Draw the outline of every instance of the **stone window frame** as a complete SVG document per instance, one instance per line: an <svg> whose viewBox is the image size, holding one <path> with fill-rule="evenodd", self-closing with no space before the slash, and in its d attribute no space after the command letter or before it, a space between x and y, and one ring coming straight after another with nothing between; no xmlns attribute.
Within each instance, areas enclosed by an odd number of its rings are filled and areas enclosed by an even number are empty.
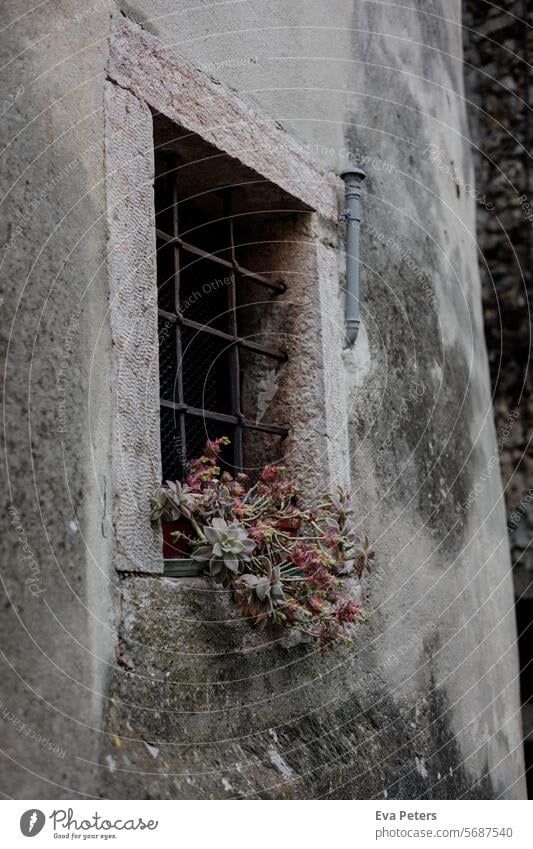
<svg viewBox="0 0 533 849"><path fill-rule="evenodd" d="M109 63L104 93L106 214L108 231L107 260L111 338L113 415L111 475L113 491L114 565L119 572L163 575L164 567L160 529L149 523L149 499L159 484L161 474L158 367L159 350L154 195L153 113L160 113L177 126L195 134L297 200L309 213L299 218L290 233L274 234L271 246L281 267L298 269L287 293L285 321L295 327L285 380L289 392L279 394L291 429L286 448L290 470L306 495L349 483L349 461L346 395L343 360L343 306L336 245L340 180L320 167L285 131L253 110L250 105L183 62L156 37L122 15L112 17ZM298 385L298 394L289 390Z"/></svg>

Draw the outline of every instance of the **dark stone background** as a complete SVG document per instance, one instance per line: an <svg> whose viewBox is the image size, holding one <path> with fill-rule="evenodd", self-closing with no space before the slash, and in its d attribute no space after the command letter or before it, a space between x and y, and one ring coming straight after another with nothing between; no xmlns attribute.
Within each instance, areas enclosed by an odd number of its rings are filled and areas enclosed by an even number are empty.
<svg viewBox="0 0 533 849"><path fill-rule="evenodd" d="M532 373L530 368L532 267L533 231L531 140L533 133L532 103L533 81L532 67L533 37L530 29L533 24L533 4L528 0L517 0L505 3L505 9L479 0L466 0L464 9L465 81L476 174L478 239L486 339L489 357L502 476L505 490L517 609L522 673L522 697L527 766L532 764L531 740L533 728L533 708L530 669L526 668L533 656L533 545L533 455L531 436L533 418Z"/></svg>

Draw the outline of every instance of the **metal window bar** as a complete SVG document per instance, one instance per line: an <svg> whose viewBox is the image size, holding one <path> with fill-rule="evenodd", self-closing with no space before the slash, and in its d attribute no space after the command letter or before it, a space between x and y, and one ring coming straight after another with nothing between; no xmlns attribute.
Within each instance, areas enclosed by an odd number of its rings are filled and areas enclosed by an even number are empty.
<svg viewBox="0 0 533 849"><path fill-rule="evenodd" d="M275 281L241 266L236 257L231 197L231 189L224 189L224 219L227 223L230 260L204 250L183 240L179 235L178 188L176 173L176 159L169 158L165 167L165 193L171 204L170 233L156 228L157 238L165 245L172 248L172 277L174 311L170 312L162 305L161 285L159 291L159 316L175 327L175 359L176 369L172 397L165 397L164 392L160 399L161 413L162 447L163 453L163 409L173 413L178 439L177 462L183 476L187 461L191 459L188 442L187 421L199 417L205 420L229 425L233 428L232 459L236 472L243 469L243 430L247 429L284 437L288 435L288 427L262 422L255 422L245 418L241 408L240 384L241 376L239 349L246 349L258 355L284 361L288 358L286 354L243 338L238 334L237 313L237 287L243 285L247 278L267 288L275 295L286 291L286 284L282 281ZM230 405L230 413L200 407L185 403L183 357L183 333L184 327L226 344L229 358L230 376L228 389ZM184 317L180 307L180 290L182 261L181 252L193 255L221 266L229 271L228 304L228 332ZM157 195L160 176L156 182L156 212L158 207ZM163 457L164 472L169 464L167 458ZM160 264L160 250L156 261ZM160 337L160 352L163 345Z"/></svg>
<svg viewBox="0 0 533 849"><path fill-rule="evenodd" d="M179 365L182 361L182 356L181 333L177 327L175 336L176 346L176 362L178 365L175 381L174 398L174 402L183 405L184 401L183 380L182 370ZM175 299L174 306L177 313L179 311L180 297L180 254L178 245L175 243L173 252L174 266L173 270L174 274L174 293ZM179 412L178 417L179 449L178 454L180 458L180 466L186 458L186 441L185 412ZM178 208L177 181L173 179L171 196L172 198L172 236L176 237L179 231Z"/></svg>
<svg viewBox="0 0 533 849"><path fill-rule="evenodd" d="M282 281L273 281L261 274L248 270L241 266L236 260L232 262L218 256L216 252L212 253L206 251L185 241L178 236L173 237L158 229L156 231L157 237L167 244L177 244L180 248L186 252L211 261L229 270L235 269L241 277L251 279L278 294L284 293L287 288L286 284Z"/></svg>
<svg viewBox="0 0 533 849"><path fill-rule="evenodd" d="M239 420L234 431L234 458L236 471L242 471L243 463L243 444L242 431L244 419L241 408L240 377L241 379L239 349L238 345L233 344L230 351L231 391L231 402L232 412ZM236 285L237 265L235 255L234 230L233 221L231 214L231 188L224 191L224 212L229 228L230 251L232 267L228 292L228 301L230 334L236 339L238 335L237 320L237 304Z"/></svg>

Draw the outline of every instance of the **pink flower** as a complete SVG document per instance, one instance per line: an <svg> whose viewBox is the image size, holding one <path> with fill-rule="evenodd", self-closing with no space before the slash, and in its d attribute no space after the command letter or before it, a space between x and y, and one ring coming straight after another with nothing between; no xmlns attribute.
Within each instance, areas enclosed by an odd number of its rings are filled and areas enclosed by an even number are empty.
<svg viewBox="0 0 533 849"><path fill-rule="evenodd" d="M189 488L195 492L200 492L202 487L201 488L201 483L200 479L197 474L189 474L186 478L186 483Z"/></svg>
<svg viewBox="0 0 533 849"><path fill-rule="evenodd" d="M281 498L287 498L291 497L294 493L294 486L290 481L286 480L281 480L278 484L277 490Z"/></svg>
<svg viewBox="0 0 533 849"><path fill-rule="evenodd" d="M206 455L210 458L210 462L216 461L216 459L221 452L223 447L229 445L230 441L228 437L221 437L215 440L208 440L205 449Z"/></svg>
<svg viewBox="0 0 533 849"><path fill-rule="evenodd" d="M339 606L336 611L336 618L339 623L344 624L353 622L357 617L360 611L360 606L353 601L350 600Z"/></svg>
<svg viewBox="0 0 533 849"><path fill-rule="evenodd" d="M261 527L256 526L252 526L249 530L249 536L257 542L259 546L265 545L266 539L264 531Z"/></svg>
<svg viewBox="0 0 533 849"><path fill-rule="evenodd" d="M245 491L242 485L236 481L233 481L228 484L228 488L230 492L233 496L238 496L243 495Z"/></svg>
<svg viewBox="0 0 533 849"><path fill-rule="evenodd" d="M303 570L309 567L312 563L314 554L312 548L304 543L298 542L294 547L291 553L290 558L294 565Z"/></svg>
<svg viewBox="0 0 533 849"><path fill-rule="evenodd" d="M321 597L315 594L313 594L307 597L307 604L310 609L313 613L321 613L323 609L325 604L325 600Z"/></svg>
<svg viewBox="0 0 533 849"><path fill-rule="evenodd" d="M278 467L268 464L262 469L260 476L260 480L264 482L270 483L276 481L278 477L279 472Z"/></svg>

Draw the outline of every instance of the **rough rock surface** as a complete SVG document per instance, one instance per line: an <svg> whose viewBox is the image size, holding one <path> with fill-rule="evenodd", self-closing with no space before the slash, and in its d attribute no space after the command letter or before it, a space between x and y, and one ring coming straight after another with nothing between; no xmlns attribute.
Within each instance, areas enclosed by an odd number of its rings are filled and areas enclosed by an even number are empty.
<svg viewBox="0 0 533 849"><path fill-rule="evenodd" d="M477 236L479 245L485 328L493 390L498 452L505 491L508 529L513 566L521 648L523 716L527 766L533 759L530 669L533 648L529 635L533 612L533 449L531 442L533 419L533 388L531 366L531 294L533 290L533 206L531 153L533 133L531 114L533 106L532 41L533 7L518 0L501 6L470 0L465 4L465 85L472 107L470 120L476 174ZM528 20L523 20L526 5L529 10Z"/></svg>
<svg viewBox="0 0 533 849"><path fill-rule="evenodd" d="M519 0L506 4L505 9L470 0L465 4L465 48L467 93L473 104L470 121L474 144L477 191L476 200L485 327L495 402L495 415L500 444L501 465L505 488L511 545L515 564L520 585L533 577L533 552L529 544L533 534L533 495L531 488L533 460L530 436L533 413L531 374L529 366L531 338L527 303L531 285L533 247L532 166L526 167L526 160L531 158L531 135L526 139L526 112L533 107L533 77L531 71L531 35L529 39L529 55L526 63L523 14L524 4ZM529 100L526 104L526 74L529 74ZM533 26L533 9L529 3L529 27Z"/></svg>
<svg viewBox="0 0 533 849"><path fill-rule="evenodd" d="M392 695L379 696L380 668L359 676L357 659L365 650L364 626L356 628L353 647L322 658L305 646L283 649L279 633L255 631L235 616L227 597L204 579L160 579L133 577L121 580L124 616L119 633L119 646L124 649L111 682L112 709L109 714L108 773L102 795L136 798L141 774L144 798L428 798L485 798L493 793L489 777L483 774L475 779L464 769L447 718L449 707L442 692L431 688L413 704L403 704Z"/></svg>

